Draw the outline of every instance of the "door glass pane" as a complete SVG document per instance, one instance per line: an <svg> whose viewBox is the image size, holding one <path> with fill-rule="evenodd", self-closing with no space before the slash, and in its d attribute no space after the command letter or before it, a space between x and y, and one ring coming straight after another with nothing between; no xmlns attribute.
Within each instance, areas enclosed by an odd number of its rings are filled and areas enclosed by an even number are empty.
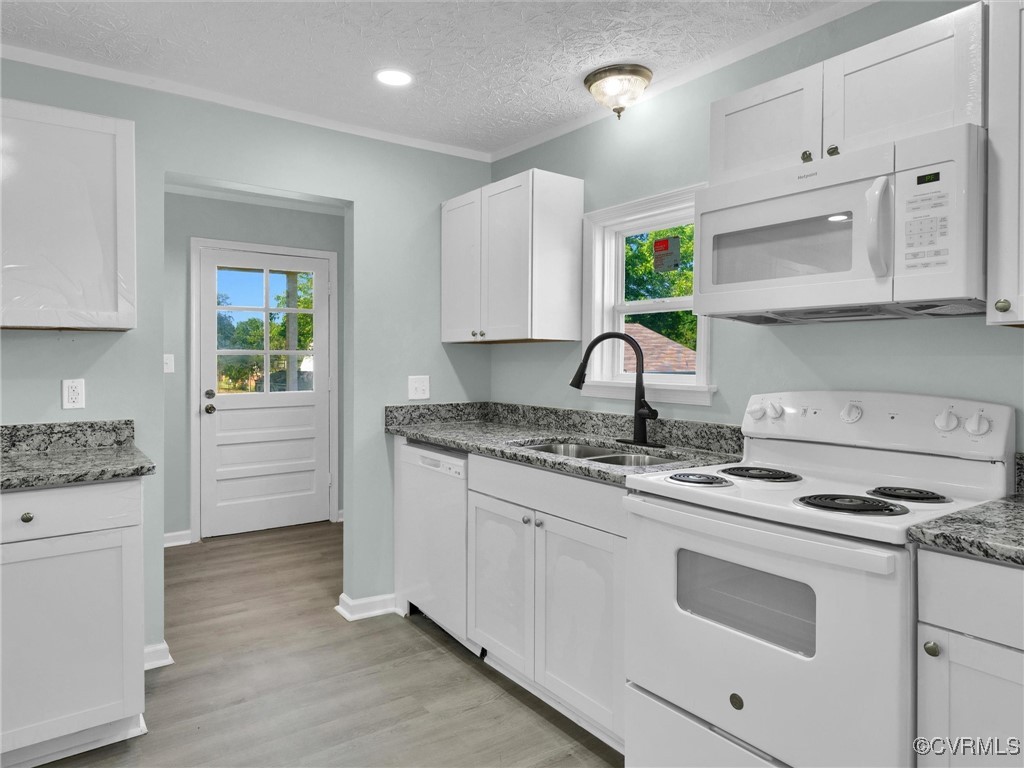
<svg viewBox="0 0 1024 768"><path fill-rule="evenodd" d="M279 313L270 313L270 349L277 350L311 350L313 346L313 314Z"/></svg>
<svg viewBox="0 0 1024 768"><path fill-rule="evenodd" d="M311 309L313 305L313 274L308 272L297 272L271 271L269 287L270 306L277 308L296 308Z"/></svg>
<svg viewBox="0 0 1024 768"><path fill-rule="evenodd" d="M813 275L846 272L852 268L853 244L853 213L848 211L796 221L716 235L713 239L712 280L714 285L772 280Z"/></svg>
<svg viewBox="0 0 1024 768"><path fill-rule="evenodd" d="M264 316L263 312L227 311L220 310L217 314L217 331L218 349L226 350L239 349L247 349L260 350L264 349Z"/></svg>
<svg viewBox="0 0 1024 768"><path fill-rule="evenodd" d="M816 597L812 588L807 584L681 548L677 553L677 604L684 610L807 657L814 657L816 648Z"/></svg>
<svg viewBox="0 0 1024 768"><path fill-rule="evenodd" d="M270 355L270 392L298 391L312 391L314 387L314 359L312 355Z"/></svg>
<svg viewBox="0 0 1024 768"><path fill-rule="evenodd" d="M243 269L223 267L217 267L217 306L231 306L264 307L264 295L263 270Z"/></svg>
<svg viewBox="0 0 1024 768"><path fill-rule="evenodd" d="M698 319L690 310L658 313L633 314L625 316L623 332L635 338L643 350L645 373L660 373L696 374L697 327ZM622 351L621 371L633 374L636 370L636 360L632 349L625 344L619 344Z"/></svg>
<svg viewBox="0 0 1024 768"><path fill-rule="evenodd" d="M693 224L629 235L624 239L623 281L625 301L631 301L688 296L693 294Z"/></svg>
<svg viewBox="0 0 1024 768"><path fill-rule="evenodd" d="M217 355L218 393L224 394L231 393L263 392L264 366L264 355Z"/></svg>

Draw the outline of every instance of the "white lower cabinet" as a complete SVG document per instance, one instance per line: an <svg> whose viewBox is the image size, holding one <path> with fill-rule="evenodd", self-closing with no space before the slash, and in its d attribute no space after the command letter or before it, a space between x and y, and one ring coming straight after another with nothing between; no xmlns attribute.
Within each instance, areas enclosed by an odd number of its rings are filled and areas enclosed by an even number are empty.
<svg viewBox="0 0 1024 768"><path fill-rule="evenodd" d="M6 767L35 765L145 732L141 716L144 706L141 484L138 480L68 489L24 491L4 495L2 543L0 547L0 583L3 587L0 614L0 688L2 692L2 762ZM51 536L64 523L81 527L84 523L98 530Z"/></svg>
<svg viewBox="0 0 1024 768"><path fill-rule="evenodd" d="M625 680L624 668L625 538L536 509L471 491L469 495L468 548L468 637L487 650L487 656L495 665L525 678L599 730L594 732L620 747L623 731ZM560 482L551 473L508 465L514 483L516 473L524 471L540 476L544 482ZM597 485L572 478L563 479L570 491L578 483ZM609 499L620 505L621 494L608 487ZM572 516L575 511L569 503L566 514ZM471 458L470 483L474 477Z"/></svg>
<svg viewBox="0 0 1024 768"><path fill-rule="evenodd" d="M923 551L919 557L919 613L917 657L917 736L918 766L1024 766L1024 610L1024 569L974 559Z"/></svg>

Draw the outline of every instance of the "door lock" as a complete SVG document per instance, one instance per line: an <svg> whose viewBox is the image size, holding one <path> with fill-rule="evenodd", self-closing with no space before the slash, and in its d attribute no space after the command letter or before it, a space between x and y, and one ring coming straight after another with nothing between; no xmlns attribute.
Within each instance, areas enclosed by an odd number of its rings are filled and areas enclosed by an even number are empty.
<svg viewBox="0 0 1024 768"><path fill-rule="evenodd" d="M204 397L207 399L212 399L214 398L216 393L213 389L207 389L204 393Z"/></svg>
<svg viewBox="0 0 1024 768"><path fill-rule="evenodd" d="M216 407L212 404L207 404L204 409L207 414L212 414L216 412Z"/></svg>

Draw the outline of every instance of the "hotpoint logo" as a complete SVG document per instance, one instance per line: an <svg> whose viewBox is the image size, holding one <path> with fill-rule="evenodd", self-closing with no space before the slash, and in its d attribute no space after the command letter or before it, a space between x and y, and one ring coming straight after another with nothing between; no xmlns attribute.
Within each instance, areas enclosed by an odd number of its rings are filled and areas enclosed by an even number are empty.
<svg viewBox="0 0 1024 768"><path fill-rule="evenodd" d="M811 178L816 176L819 174L816 172L809 172L811 173L802 174L797 176L797 180L801 180Z"/></svg>

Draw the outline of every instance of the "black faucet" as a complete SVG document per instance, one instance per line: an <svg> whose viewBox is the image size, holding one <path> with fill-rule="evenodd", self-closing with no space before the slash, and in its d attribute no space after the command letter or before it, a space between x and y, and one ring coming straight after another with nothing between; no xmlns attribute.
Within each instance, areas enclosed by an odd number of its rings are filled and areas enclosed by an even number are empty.
<svg viewBox="0 0 1024 768"><path fill-rule="evenodd" d="M586 370L593 349L600 343L609 339L621 339L632 347L636 358L636 378L634 412L634 431L632 440L619 438L618 442L650 447L663 448L663 444L649 443L647 437L647 419L658 419L658 413L645 399L645 392L643 380L643 354L640 346L634 338L626 334L618 332L606 332L595 337L589 344L585 351L581 362L570 383L571 388L582 389L585 380Z"/></svg>

